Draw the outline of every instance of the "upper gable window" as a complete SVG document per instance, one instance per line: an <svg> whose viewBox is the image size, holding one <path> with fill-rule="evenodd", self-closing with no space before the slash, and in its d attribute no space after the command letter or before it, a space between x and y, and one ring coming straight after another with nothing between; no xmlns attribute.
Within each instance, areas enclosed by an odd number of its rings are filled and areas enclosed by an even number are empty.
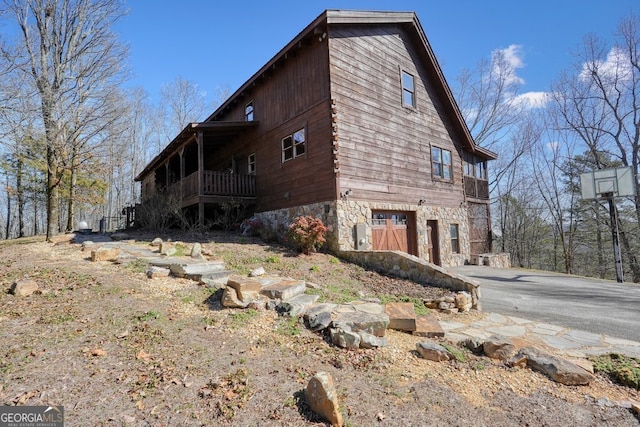
<svg viewBox="0 0 640 427"><path fill-rule="evenodd" d="M253 101L250 101L245 107L245 121L253 121L254 119L254 106Z"/></svg>
<svg viewBox="0 0 640 427"><path fill-rule="evenodd" d="M289 160L291 160L302 155L306 152L306 142L305 129L303 128L289 135L282 139L282 161L283 163Z"/></svg>
<svg viewBox="0 0 640 427"><path fill-rule="evenodd" d="M415 80L413 75L403 70L401 72L402 94L402 100L403 106L416 107L415 86Z"/></svg>
<svg viewBox="0 0 640 427"><path fill-rule="evenodd" d="M442 149L437 147L432 147L432 166L433 176L445 180L452 181L452 160L451 151Z"/></svg>

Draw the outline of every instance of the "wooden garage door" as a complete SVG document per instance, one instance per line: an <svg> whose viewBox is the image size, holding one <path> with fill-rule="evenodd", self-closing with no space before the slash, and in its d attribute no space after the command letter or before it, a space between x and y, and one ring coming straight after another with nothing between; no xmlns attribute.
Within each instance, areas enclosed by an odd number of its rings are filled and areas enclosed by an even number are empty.
<svg viewBox="0 0 640 427"><path fill-rule="evenodd" d="M372 218L373 250L393 250L405 252L415 255L415 235L414 218L412 212L373 211Z"/></svg>

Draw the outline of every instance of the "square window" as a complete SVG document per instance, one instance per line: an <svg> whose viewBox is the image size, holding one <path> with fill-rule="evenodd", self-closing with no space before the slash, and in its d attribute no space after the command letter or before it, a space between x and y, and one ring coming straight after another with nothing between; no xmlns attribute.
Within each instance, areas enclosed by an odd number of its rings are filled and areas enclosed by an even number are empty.
<svg viewBox="0 0 640 427"><path fill-rule="evenodd" d="M459 228L458 224L451 224L450 227L450 232L451 242L452 252L455 253L460 253L459 236Z"/></svg>
<svg viewBox="0 0 640 427"><path fill-rule="evenodd" d="M402 101L403 105L415 108L416 107L415 90L415 83L414 76L410 74L403 70L401 73L402 95Z"/></svg>
<svg viewBox="0 0 640 427"><path fill-rule="evenodd" d="M248 169L248 174L255 174L256 170L256 162L255 153L248 155L248 166L247 171Z"/></svg>
<svg viewBox="0 0 640 427"><path fill-rule="evenodd" d="M305 129L303 128L298 130L292 134L282 139L282 161L283 163L303 155L306 153L306 138Z"/></svg>
<svg viewBox="0 0 640 427"><path fill-rule="evenodd" d="M253 101L250 101L245 107L245 121L253 121L254 119L254 108Z"/></svg>

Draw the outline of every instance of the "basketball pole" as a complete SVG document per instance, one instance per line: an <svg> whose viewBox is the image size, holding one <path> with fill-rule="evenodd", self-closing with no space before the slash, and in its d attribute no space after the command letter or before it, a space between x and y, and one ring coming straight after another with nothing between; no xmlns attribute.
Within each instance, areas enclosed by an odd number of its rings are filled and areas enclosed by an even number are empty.
<svg viewBox="0 0 640 427"><path fill-rule="evenodd" d="M612 237L615 263L616 277L618 283L623 283L623 270L621 254L619 243L618 234L618 229L617 210L615 204L614 197L614 193L607 193L603 195L605 196L609 203L609 208L612 225L611 229L612 233Z"/></svg>

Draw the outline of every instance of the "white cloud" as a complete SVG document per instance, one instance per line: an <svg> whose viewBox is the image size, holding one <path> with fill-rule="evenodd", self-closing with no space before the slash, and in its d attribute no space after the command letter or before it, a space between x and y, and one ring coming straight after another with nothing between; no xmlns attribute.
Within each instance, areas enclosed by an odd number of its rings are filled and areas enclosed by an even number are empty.
<svg viewBox="0 0 640 427"><path fill-rule="evenodd" d="M517 75L517 70L525 67L525 64L523 59L524 55L522 45L513 44L503 49L497 49L492 52L493 73L502 76L507 84L524 84L524 79Z"/></svg>
<svg viewBox="0 0 640 427"><path fill-rule="evenodd" d="M528 92L515 96L511 101L514 105L518 105L527 108L531 109L536 108L544 108L550 100L549 92L540 92Z"/></svg>
<svg viewBox="0 0 640 427"><path fill-rule="evenodd" d="M632 78L633 74L633 68L628 55L621 47L614 46L608 53L605 60L597 60L592 62L584 63L579 77L584 80L590 80L592 73L597 73L601 79L613 81L628 80Z"/></svg>

